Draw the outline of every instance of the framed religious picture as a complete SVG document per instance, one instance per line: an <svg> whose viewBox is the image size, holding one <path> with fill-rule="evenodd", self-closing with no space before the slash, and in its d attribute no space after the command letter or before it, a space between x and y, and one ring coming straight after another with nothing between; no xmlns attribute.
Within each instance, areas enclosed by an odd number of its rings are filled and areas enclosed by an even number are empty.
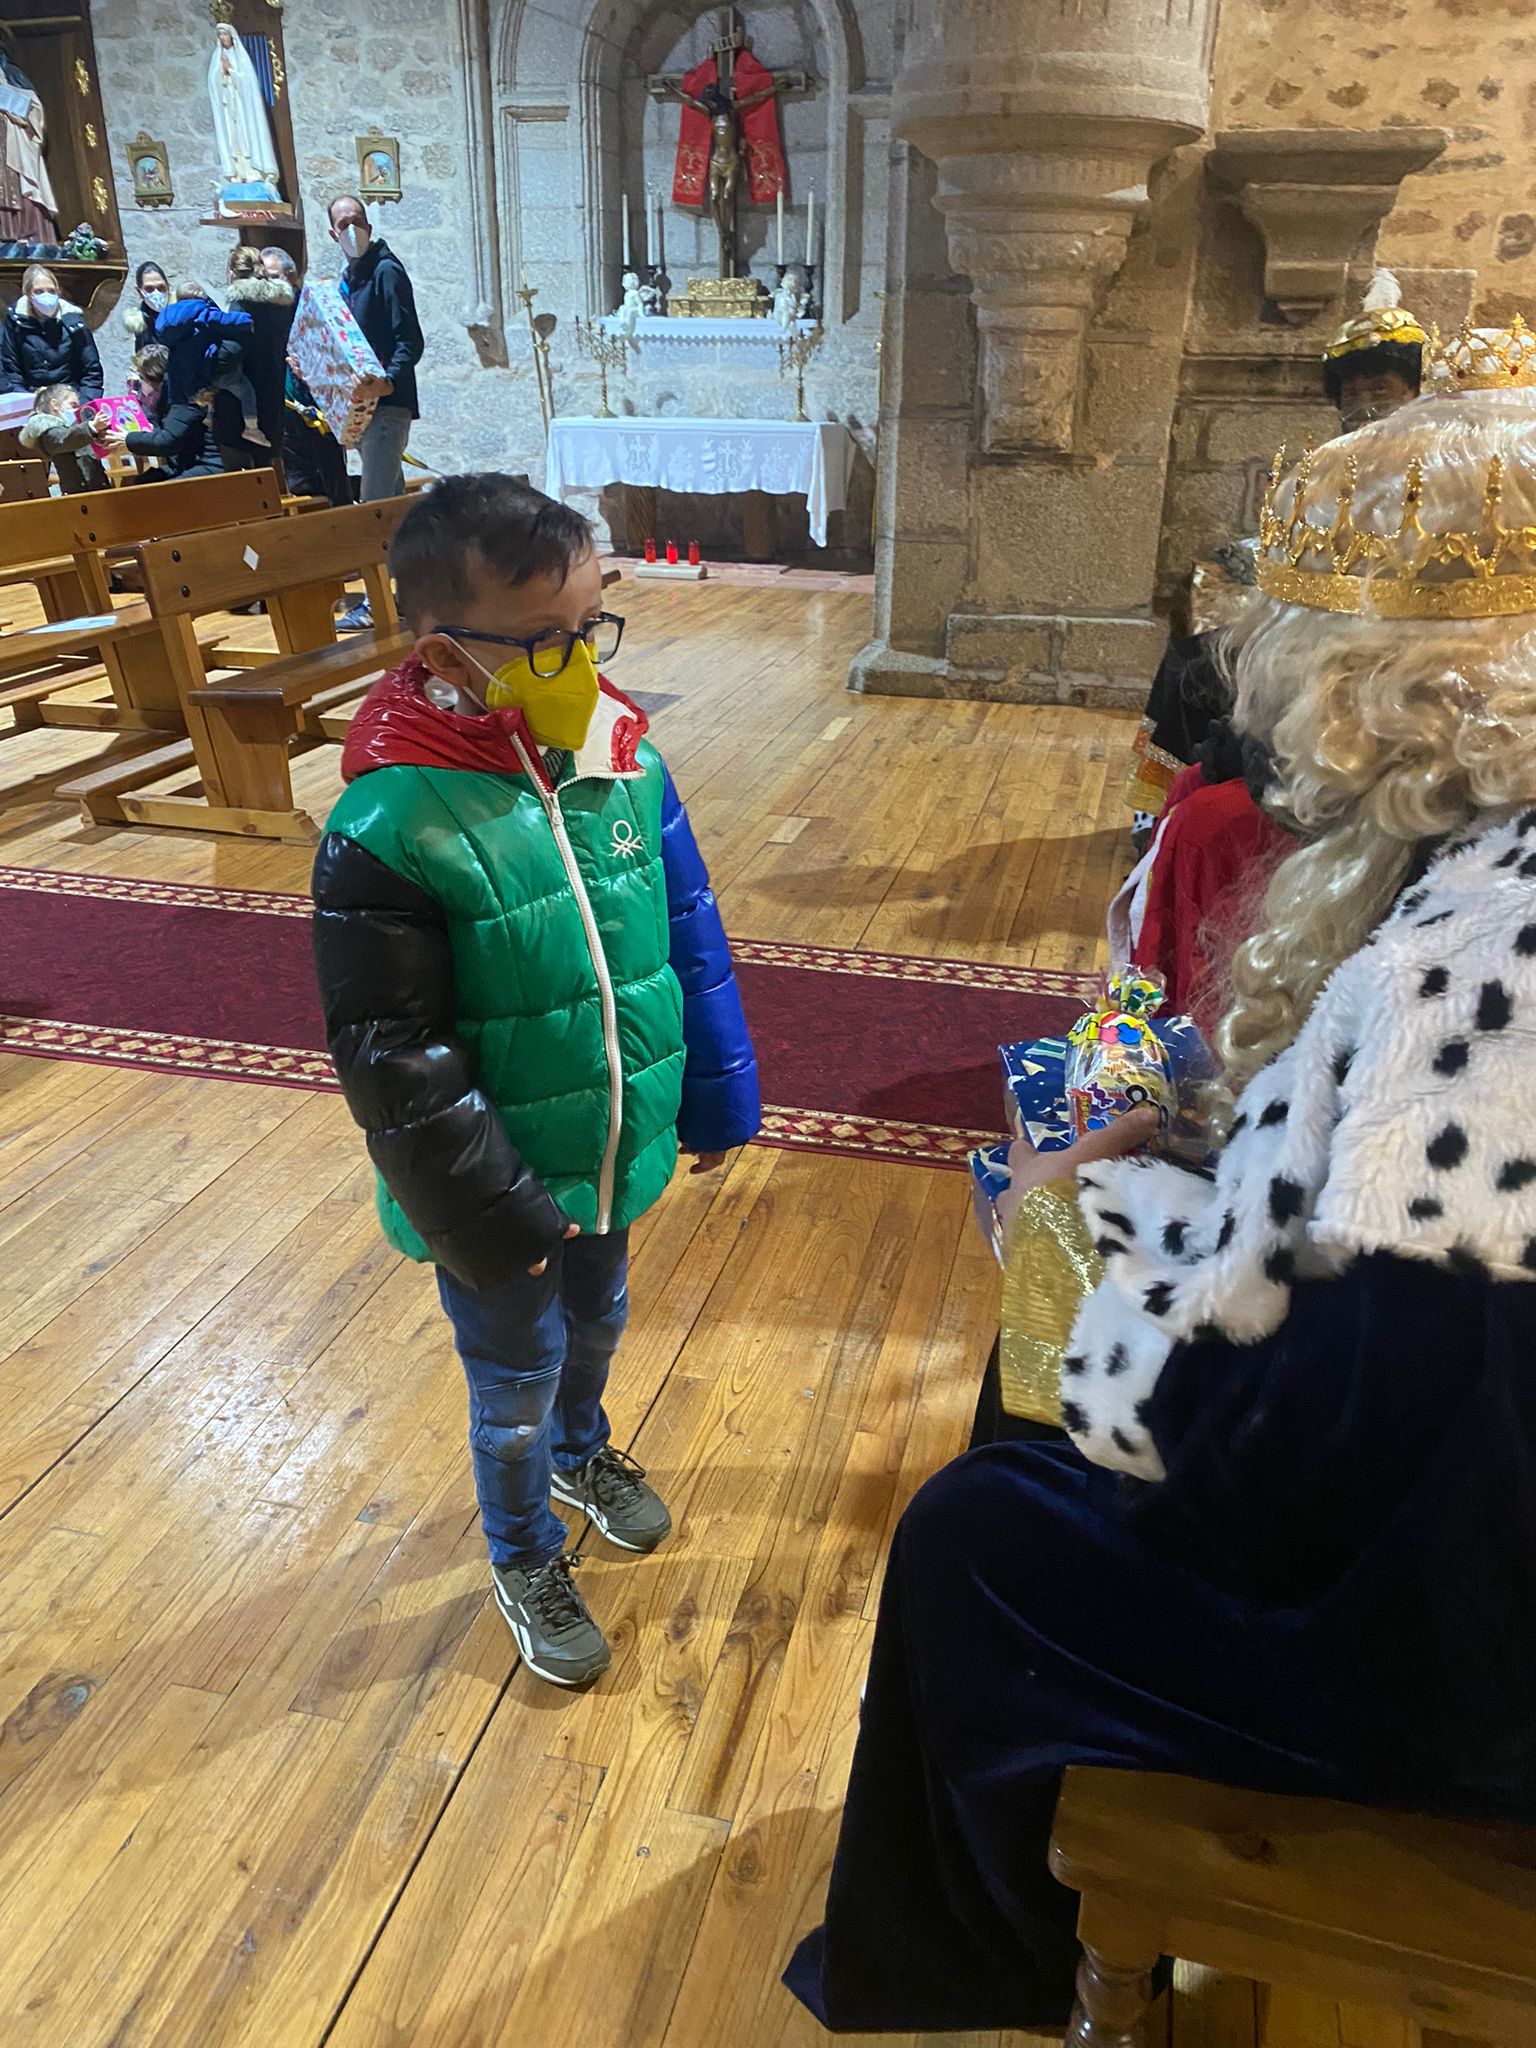
<svg viewBox="0 0 1536 2048"><path fill-rule="evenodd" d="M402 196L399 144L397 140L374 131L356 138L360 194L367 201L399 201Z"/></svg>
<svg viewBox="0 0 1536 2048"><path fill-rule="evenodd" d="M127 147L127 154L132 173L135 203L141 207L169 207L175 202L166 143L150 138L142 129Z"/></svg>

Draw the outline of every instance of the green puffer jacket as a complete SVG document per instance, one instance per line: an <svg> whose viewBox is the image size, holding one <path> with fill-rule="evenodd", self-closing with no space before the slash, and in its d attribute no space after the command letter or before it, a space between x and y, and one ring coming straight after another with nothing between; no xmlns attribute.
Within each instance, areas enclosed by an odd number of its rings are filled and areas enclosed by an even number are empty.
<svg viewBox="0 0 1536 2048"><path fill-rule="evenodd" d="M538 774L474 773L461 766L380 765L352 780L329 820L328 835L355 845L437 906L451 953L452 1037L468 1051L477 1092L493 1104L522 1163L583 1233L626 1228L661 1196L675 1167L684 1057L681 990L669 962L669 929L661 834L665 770L653 747L641 741L628 774L568 757L552 790ZM380 1181L380 1213L389 1242L417 1260L439 1256Z"/></svg>

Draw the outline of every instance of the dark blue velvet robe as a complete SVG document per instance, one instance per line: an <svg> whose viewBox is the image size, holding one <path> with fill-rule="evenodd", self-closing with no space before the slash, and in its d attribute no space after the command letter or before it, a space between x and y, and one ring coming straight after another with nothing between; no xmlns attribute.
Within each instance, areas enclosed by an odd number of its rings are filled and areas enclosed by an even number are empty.
<svg viewBox="0 0 1536 2048"><path fill-rule="evenodd" d="M1536 1822L1536 1288L1376 1254L1336 1279L1297 1284L1285 1323L1258 1345L1192 1344L1174 1350L1146 1413L1169 1476L1152 1488L1094 1469L1068 1444L1002 1443L963 1457L921 1491L897 1530L824 1925L800 1946L785 1981L835 2031L960 2031L1061 2024L1071 2007L1076 1899L1049 1876L1045 1854L1062 1770L1073 1762L1175 1772L1261 1789Z"/></svg>

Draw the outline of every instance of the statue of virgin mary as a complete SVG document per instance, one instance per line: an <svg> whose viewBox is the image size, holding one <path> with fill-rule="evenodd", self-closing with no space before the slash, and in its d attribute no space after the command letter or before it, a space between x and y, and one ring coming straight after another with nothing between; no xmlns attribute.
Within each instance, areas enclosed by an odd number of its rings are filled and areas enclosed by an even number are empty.
<svg viewBox="0 0 1536 2048"><path fill-rule="evenodd" d="M223 179L221 202L272 203L280 201L277 155L271 125L257 74L246 47L228 23L219 23L209 68L208 81L215 136Z"/></svg>

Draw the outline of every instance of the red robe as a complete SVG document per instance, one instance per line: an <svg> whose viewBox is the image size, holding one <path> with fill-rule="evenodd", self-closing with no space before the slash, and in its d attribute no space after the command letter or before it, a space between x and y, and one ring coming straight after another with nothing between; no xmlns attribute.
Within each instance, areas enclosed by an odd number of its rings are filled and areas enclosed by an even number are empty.
<svg viewBox="0 0 1536 2048"><path fill-rule="evenodd" d="M753 204L770 205L786 182L776 95L745 111L740 118L748 200ZM708 204L708 170L712 145L711 122L698 108L682 105L673 187L673 204L698 208ZM733 90L737 99L747 99L773 85L772 73L749 51L742 50L735 58ZM718 84L718 65L712 56L683 76L682 89L694 98L700 98L705 87Z"/></svg>

